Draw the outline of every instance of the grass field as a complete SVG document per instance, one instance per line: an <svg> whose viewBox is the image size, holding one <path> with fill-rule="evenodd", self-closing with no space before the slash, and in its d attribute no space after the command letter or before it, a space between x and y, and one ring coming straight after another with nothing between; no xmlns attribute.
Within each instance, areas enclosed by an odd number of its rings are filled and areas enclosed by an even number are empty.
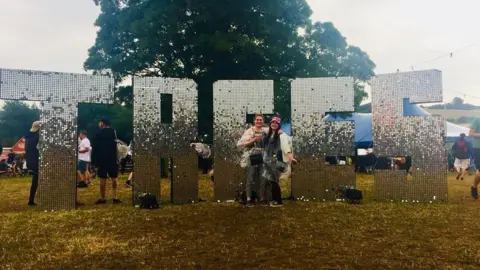
<svg viewBox="0 0 480 270"><path fill-rule="evenodd" d="M130 190L121 185L120 196L126 203L122 205L92 205L98 195L98 181L87 189L80 189L80 200L88 205L75 211L46 212L26 207L29 184L29 179L0 179L0 269L256 269L438 269L480 269L479 216L480 203L469 198L469 187L472 177L460 182L449 176L450 204L377 203L371 200L373 193L373 180L371 176L359 175L357 179L358 185L364 192L366 199L363 205L349 205L342 203L287 202L283 208L245 208L237 204L207 202L190 205L164 205L161 209L152 211L136 209L130 205ZM200 179L200 197L211 200L213 187L208 179ZM163 181L162 194L170 194L167 182Z"/></svg>

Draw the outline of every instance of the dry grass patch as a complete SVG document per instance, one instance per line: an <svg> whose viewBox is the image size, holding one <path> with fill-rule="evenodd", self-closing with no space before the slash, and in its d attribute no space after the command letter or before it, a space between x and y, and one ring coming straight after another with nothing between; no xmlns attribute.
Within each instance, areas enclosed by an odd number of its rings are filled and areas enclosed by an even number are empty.
<svg viewBox="0 0 480 270"><path fill-rule="evenodd" d="M29 183L27 179L7 180L1 179L0 198L0 259L3 269L242 269L258 268L269 269L476 269L480 268L480 244L475 240L478 229L478 203L468 198L468 182L450 180L450 195L452 202L448 204L409 204L372 202L373 178L369 176L358 176L359 187L365 191L366 202L362 205L348 205L341 203L313 203L287 202L285 207L276 209L257 207L249 209L239 205L209 202L192 205L164 205L161 209L152 211L135 209L130 204L94 206L94 202L98 195L98 183L90 188L80 190L80 199L89 205L76 211L44 212L25 208ZM213 198L212 186L207 179L200 179L200 197L207 199ZM121 198L126 201L130 198L130 190L121 186ZM169 187L165 182L162 189L162 195L169 195Z"/></svg>

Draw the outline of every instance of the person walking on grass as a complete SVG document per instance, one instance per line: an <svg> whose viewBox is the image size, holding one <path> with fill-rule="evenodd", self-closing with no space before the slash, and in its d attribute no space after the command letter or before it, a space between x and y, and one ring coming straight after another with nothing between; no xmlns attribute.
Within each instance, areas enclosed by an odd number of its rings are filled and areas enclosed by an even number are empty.
<svg viewBox="0 0 480 270"><path fill-rule="evenodd" d="M117 147L116 139L117 139L115 130L110 127L110 123L106 118L99 121L100 130L93 139L92 152L92 164L97 167L98 171L97 174L100 179L100 199L94 204L106 204L106 184L107 178L111 178L112 182L112 190L113 204L123 203L117 198L118 174Z"/></svg>
<svg viewBox="0 0 480 270"><path fill-rule="evenodd" d="M470 144L466 141L465 136L466 138L466 134L462 133L458 141L456 141L452 147L452 151L455 158L454 166L457 172L457 176L456 179L459 180L459 179L464 180L464 176L467 170L470 166L470 157L472 152L472 148Z"/></svg>
<svg viewBox="0 0 480 270"><path fill-rule="evenodd" d="M30 194L28 204L30 206L36 206L35 197L38 185L39 159L39 152L38 147L39 137L40 121L34 121L29 132L25 138L25 147L27 168L32 174L32 181L30 190Z"/></svg>

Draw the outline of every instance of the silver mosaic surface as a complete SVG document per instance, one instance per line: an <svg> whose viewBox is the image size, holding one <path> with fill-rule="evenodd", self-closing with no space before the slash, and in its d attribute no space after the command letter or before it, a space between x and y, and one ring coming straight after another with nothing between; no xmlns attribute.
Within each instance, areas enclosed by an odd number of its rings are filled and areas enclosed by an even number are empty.
<svg viewBox="0 0 480 270"><path fill-rule="evenodd" d="M400 156L412 156L413 176L409 181L405 171L385 171L375 170L375 196L377 200L398 201L446 201L448 192L447 183L447 157L445 149L445 120L440 116L404 116L403 107L403 98L409 98L411 103L443 102L442 73L437 70L428 70L380 75L372 79L372 102L374 151L377 156L395 157Z"/></svg>
<svg viewBox="0 0 480 270"><path fill-rule="evenodd" d="M237 194L244 189L245 181L245 172L240 166L240 161L242 152L236 148L236 144L246 129L253 125L246 123L247 114L253 114L257 113L270 114L274 113L274 94L273 81L265 80L238 80L232 81L226 80L216 82L213 87L214 107L214 127L213 136L214 142L213 146L215 155L214 159L215 169L215 200L220 201L234 200Z"/></svg>
<svg viewBox="0 0 480 270"><path fill-rule="evenodd" d="M346 185L355 185L355 174L354 167L350 165L342 166L333 166L325 165L325 156L351 156L354 152L354 121L325 122L324 117L328 112L354 112L354 78L344 77L337 78L310 78L293 80L291 84L291 99L293 142L294 153L299 163L293 170L292 183L292 194L296 199L305 200L331 200L335 198L334 193L339 186Z"/></svg>
<svg viewBox="0 0 480 270"><path fill-rule="evenodd" d="M40 140L39 146L40 152L39 185L37 198L40 206L47 209L75 209L76 193L77 135L78 103L99 103L112 104L114 99L113 79L105 76L96 76L85 74L77 74L23 70L0 69L0 99L42 101L40 121L41 121Z"/></svg>
<svg viewBox="0 0 480 270"><path fill-rule="evenodd" d="M175 203L186 203L198 200L198 160L194 149L190 148L190 142L198 135L198 124L197 115L198 111L197 86L193 80L155 77L135 77L133 82L134 88L134 143L135 147L134 156L135 163L134 170L134 200L139 193L150 192L160 198L160 158L169 158L173 159L171 200ZM173 120L171 124L161 123L161 94L172 94Z"/></svg>

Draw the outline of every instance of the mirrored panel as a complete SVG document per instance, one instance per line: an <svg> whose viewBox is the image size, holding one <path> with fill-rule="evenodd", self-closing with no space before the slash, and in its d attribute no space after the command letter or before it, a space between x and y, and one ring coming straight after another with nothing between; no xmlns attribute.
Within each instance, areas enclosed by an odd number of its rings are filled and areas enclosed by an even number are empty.
<svg viewBox="0 0 480 270"><path fill-rule="evenodd" d="M447 157L445 149L445 120L440 116L426 114L422 116L405 116L404 105L404 98L413 104L420 103L442 102L443 98L442 91L442 73L437 70L427 70L401 73L387 74L376 76L372 81L372 103L374 152L376 156L391 157L411 157L411 169L407 171L375 169L375 196L377 200L398 201L446 201L448 192L447 185ZM413 175L408 178L408 171Z"/></svg>
<svg viewBox="0 0 480 270"><path fill-rule="evenodd" d="M330 200L335 199L337 189L342 186L355 186L355 176L354 165L346 164L338 166L326 164L325 156L352 156L354 152L354 123L350 121L341 121L331 122L323 120L328 112L354 112L354 82L352 77L339 77L337 78L316 78L296 79L291 82L291 99L293 142L295 155L300 163L294 167L292 179L292 196L299 200Z"/></svg>
<svg viewBox="0 0 480 270"><path fill-rule="evenodd" d="M77 74L23 70L0 69L0 99L41 101L42 105L40 117L39 165L38 172L39 181L38 192L38 202L41 207L48 209L75 209L76 195L77 147L78 142L77 135L78 103L113 103L114 92L113 87L113 79L106 76L97 76L85 74Z"/></svg>
<svg viewBox="0 0 480 270"><path fill-rule="evenodd" d="M139 193L148 192L154 194L160 199L161 158L171 159L170 167L171 187L171 200L175 203L186 203L198 200L198 182L197 178L198 164L197 154L190 144L198 134L198 126L197 115L198 111L197 92L197 85L193 80L168 78L148 77L134 77L134 158L135 162L133 179L134 201L137 201ZM172 110L172 115L162 115L162 106L169 106Z"/></svg>
<svg viewBox="0 0 480 270"><path fill-rule="evenodd" d="M273 81L265 80L243 80L228 81L216 81L213 88L214 106L214 135L213 141L214 155L215 177L215 200L222 201L228 201L236 199L245 188L246 174L245 169L240 167L240 162L242 154L242 150L238 149L236 145L245 130L252 126L252 123L246 123L247 114L253 114L257 113L270 114L274 113L274 96Z"/></svg>

